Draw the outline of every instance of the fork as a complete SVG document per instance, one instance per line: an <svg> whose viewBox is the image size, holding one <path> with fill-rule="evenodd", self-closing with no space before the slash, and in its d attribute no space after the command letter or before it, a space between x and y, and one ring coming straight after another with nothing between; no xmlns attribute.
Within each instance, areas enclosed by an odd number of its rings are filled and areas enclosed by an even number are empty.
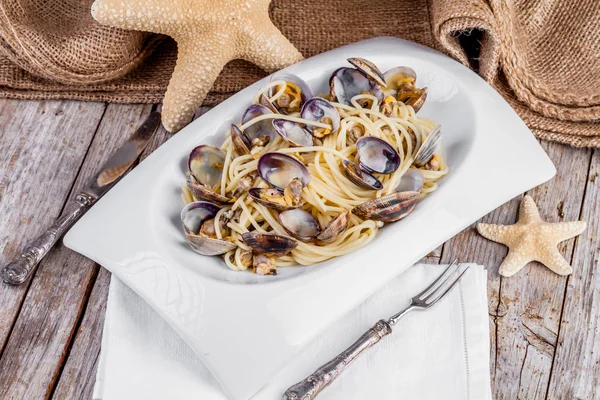
<svg viewBox="0 0 600 400"><path fill-rule="evenodd" d="M420 293L413 297L410 305L386 320L383 319L379 321L353 344L334 358L320 367L308 377L290 387L283 395L283 400L312 400L325 388L330 384L364 351L378 343L382 338L390 334L394 325L404 316L411 311L416 310L422 311L431 308L449 293L456 285L468 270L469 266L461 270L461 265L455 260L442 274Z"/></svg>

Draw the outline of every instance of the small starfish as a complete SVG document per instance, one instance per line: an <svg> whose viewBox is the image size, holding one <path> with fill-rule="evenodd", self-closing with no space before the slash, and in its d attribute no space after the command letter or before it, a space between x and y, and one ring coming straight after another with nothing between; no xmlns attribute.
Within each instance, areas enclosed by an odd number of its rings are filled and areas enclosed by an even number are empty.
<svg viewBox="0 0 600 400"><path fill-rule="evenodd" d="M478 232L487 239L501 243L509 247L508 255L500 266L499 273L506 277L511 276L520 270L528 263L532 261L539 261L557 274L564 275L572 274L573 269L560 253L557 248L558 243L578 235L586 229L586 223L582 221L551 223L541 220L536 204L530 195L525 195L520 205L519 218L515 225L499 225L479 223L477 227Z"/></svg>
<svg viewBox="0 0 600 400"><path fill-rule="evenodd" d="M179 130L190 121L195 111L201 104L222 69L229 61L239 58L253 62L270 73L301 60L302 56L298 51L283 35L270 20L268 13L269 0L96 0L92 6L92 16L101 23L120 28L153 32L168 35L175 39L178 45L178 59L164 98L162 111L164 127L171 132Z"/></svg>

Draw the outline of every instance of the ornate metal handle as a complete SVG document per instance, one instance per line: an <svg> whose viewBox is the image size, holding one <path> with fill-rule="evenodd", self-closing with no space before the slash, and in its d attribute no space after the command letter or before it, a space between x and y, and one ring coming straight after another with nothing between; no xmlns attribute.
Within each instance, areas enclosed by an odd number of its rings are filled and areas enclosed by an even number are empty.
<svg viewBox="0 0 600 400"><path fill-rule="evenodd" d="M26 281L37 265L64 233L84 214L94 201L94 198L81 192L70 205L66 212L44 233L38 237L25 248L23 253L15 258L12 262L5 266L1 272L2 279L6 284L18 285Z"/></svg>
<svg viewBox="0 0 600 400"><path fill-rule="evenodd" d="M333 359L320 367L312 374L304 380L299 382L288 389L283 396L283 400L312 400L326 387L338 377L354 359L356 359L362 352L378 343L383 337L391 333L391 326L384 320L380 320L353 344Z"/></svg>

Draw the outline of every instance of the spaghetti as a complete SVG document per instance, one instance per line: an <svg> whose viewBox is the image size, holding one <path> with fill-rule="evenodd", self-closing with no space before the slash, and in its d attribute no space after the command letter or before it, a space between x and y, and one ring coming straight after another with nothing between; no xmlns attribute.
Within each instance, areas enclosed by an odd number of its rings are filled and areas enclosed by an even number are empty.
<svg viewBox="0 0 600 400"><path fill-rule="evenodd" d="M309 146L295 146L279 134L266 143L255 141L247 154L239 154L229 134L220 149L225 155L219 182L210 189L216 193L231 200L223 205L209 223L213 224L213 232L208 236L234 244L223 256L227 266L233 270L256 270L256 251L243 239L243 234L249 232L270 233L290 237L289 230L283 226L278 211L257 202L246 190L251 187L268 189L272 185L260 178L259 157L274 152L292 156L306 166L310 176L310 182L302 188L298 205L312 216L322 231L342 214L370 201L395 194L408 171L417 170L423 178L418 197L422 198L437 189L439 179L448 173L448 168L443 158L435 151L424 164L414 162L429 135L439 128L435 122L417 115L412 103L398 100L400 91L386 91L383 98L376 93L364 90L348 99L347 104L340 101L340 96L324 95L339 114L339 130L310 140L314 143ZM287 254L271 259L275 267L298 265L311 265L355 251L371 242L384 224L381 220L365 218L350 212L346 227L327 243L317 240L297 240L297 246ZM294 106L293 101L302 103L297 86L284 79L276 79L261 89L253 100L255 104L268 102L276 107L283 97L288 97L282 104L292 104L287 113L275 112L258 115L238 126L242 133L259 124L269 124L275 119L289 121L306 129L331 131L331 120L325 119L303 118L298 105ZM361 163L356 141L365 137L381 138L398 152L397 169L385 174L363 171L358 172L375 177L382 185L376 190L357 184L349 175L344 160L357 165ZM185 184L181 195L185 205L199 200Z"/></svg>

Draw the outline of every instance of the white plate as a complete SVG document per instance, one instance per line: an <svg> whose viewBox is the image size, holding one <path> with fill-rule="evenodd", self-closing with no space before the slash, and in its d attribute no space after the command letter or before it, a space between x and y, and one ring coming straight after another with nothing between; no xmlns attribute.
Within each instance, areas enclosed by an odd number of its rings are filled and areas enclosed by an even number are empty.
<svg viewBox="0 0 600 400"><path fill-rule="evenodd" d="M220 144L230 124L238 121L258 89L267 82L267 78L248 87L196 120L154 152L93 207L71 230L64 239L65 245L101 264L133 289L166 319L206 364L232 399L247 399L262 387L298 351L327 326L353 308L391 278L399 274L430 251L487 213L519 194L551 178L555 168L527 127L505 101L477 75L459 63L433 50L397 38L375 38L339 48L303 61L285 70L306 80L316 93L325 91L330 72L346 63L348 57L365 57L385 70L398 65L409 65L418 72L418 86L429 86L428 101L420 113L441 123L444 129L444 145L450 172L436 192L428 196L404 221L386 226L371 244L349 255L310 267L281 268L277 277L262 277L246 272L230 272L221 259L200 256L188 248L179 220L181 183L185 180L185 165L189 151L200 143Z"/></svg>

